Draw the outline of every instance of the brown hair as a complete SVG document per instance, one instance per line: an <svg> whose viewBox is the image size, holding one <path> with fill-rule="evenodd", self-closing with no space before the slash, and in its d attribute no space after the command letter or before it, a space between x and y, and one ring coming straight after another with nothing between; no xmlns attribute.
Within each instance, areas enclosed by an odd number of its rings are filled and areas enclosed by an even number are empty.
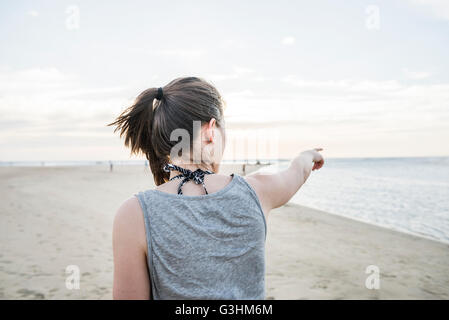
<svg viewBox="0 0 449 320"><path fill-rule="evenodd" d="M108 126L116 126L114 132L119 131L120 137L124 136L125 145L131 148L131 154L144 154L149 161L156 186L168 181L169 174L162 169L165 164L169 162L170 149L178 142L169 140L172 131L179 128L187 130L191 137L193 137L193 121L199 121L203 124L214 118L219 128L224 128L223 111L224 101L215 87L201 78L193 77L182 77L172 81L162 88L164 94L160 100L155 100L158 93L158 88L151 88L144 91L138 96L133 104L121 113L119 117Z"/></svg>

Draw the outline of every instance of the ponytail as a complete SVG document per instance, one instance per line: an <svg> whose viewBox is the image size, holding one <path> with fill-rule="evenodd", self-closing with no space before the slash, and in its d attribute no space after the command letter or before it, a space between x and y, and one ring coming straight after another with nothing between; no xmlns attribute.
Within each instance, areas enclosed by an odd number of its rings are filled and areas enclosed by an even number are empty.
<svg viewBox="0 0 449 320"><path fill-rule="evenodd" d="M168 180L169 176L162 168L167 161L167 156L158 155L152 143L153 121L154 113L153 104L160 91L156 88L151 88L144 91L138 96L133 105L124 110L116 120L108 125L111 126L116 126L114 132L120 131L120 137L124 137L124 145L130 148L132 154L138 155L143 153L148 160L156 185L160 185Z"/></svg>
<svg viewBox="0 0 449 320"><path fill-rule="evenodd" d="M184 77L175 79L162 88L151 88L144 91L137 97L133 105L124 110L116 120L108 125L116 127L114 132L120 131L120 137L124 137L124 144L131 149L131 154L144 154L149 161L150 166L156 185L164 184L169 178L169 173L163 170L163 166L170 162L170 153L177 142L170 139L172 131L180 128L186 130L193 138L193 121L200 121L207 124L212 118L216 119L218 128L223 126L223 100L215 87L202 79L194 77Z"/></svg>

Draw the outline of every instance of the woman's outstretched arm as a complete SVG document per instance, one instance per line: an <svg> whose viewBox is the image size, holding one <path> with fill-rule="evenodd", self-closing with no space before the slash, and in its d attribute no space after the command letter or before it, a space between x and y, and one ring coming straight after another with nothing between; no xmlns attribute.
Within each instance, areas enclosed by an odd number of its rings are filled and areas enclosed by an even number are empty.
<svg viewBox="0 0 449 320"><path fill-rule="evenodd" d="M315 149L302 152L295 158L291 162L288 168L277 173L272 174L258 173L247 176L246 178L248 182L255 190L260 202L266 216L270 210L281 206L288 202L305 182L309 176L312 170L318 170L323 166L324 160L321 154L318 152L323 149Z"/></svg>

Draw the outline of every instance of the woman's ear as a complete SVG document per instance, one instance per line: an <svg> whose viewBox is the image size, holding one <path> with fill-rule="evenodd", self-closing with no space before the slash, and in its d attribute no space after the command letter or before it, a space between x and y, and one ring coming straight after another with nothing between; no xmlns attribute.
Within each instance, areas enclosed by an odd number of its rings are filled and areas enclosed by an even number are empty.
<svg viewBox="0 0 449 320"><path fill-rule="evenodd" d="M206 132L206 141L211 143L214 142L215 136L216 123L216 119L214 118L213 118L208 122Z"/></svg>

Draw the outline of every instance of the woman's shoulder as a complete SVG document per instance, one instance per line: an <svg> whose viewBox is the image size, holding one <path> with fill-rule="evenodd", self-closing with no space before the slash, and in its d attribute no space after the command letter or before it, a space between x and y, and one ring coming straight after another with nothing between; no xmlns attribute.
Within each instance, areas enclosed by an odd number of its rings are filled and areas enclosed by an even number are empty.
<svg viewBox="0 0 449 320"><path fill-rule="evenodd" d="M247 176L243 176L241 177L247 184L251 186L253 190L257 193L260 193L260 189L264 186L263 182L263 178L261 174L257 173L253 173L253 174Z"/></svg>
<svg viewBox="0 0 449 320"><path fill-rule="evenodd" d="M273 186L270 180L270 175L265 174L261 173L254 173L247 176L241 177L252 189L256 195L261 205L263 211L266 216L268 216L269 208L266 204L266 199L269 194L273 192Z"/></svg>
<svg viewBox="0 0 449 320"><path fill-rule="evenodd" d="M115 216L115 220L117 220L120 222L123 220L127 220L131 219L134 220L139 216L141 215L142 211L138 200L136 196L132 196L123 202L118 209Z"/></svg>
<svg viewBox="0 0 449 320"><path fill-rule="evenodd" d="M142 209L136 196L132 196L123 202L115 214L113 225L113 239L114 245L122 244L135 245L141 245L143 249L146 249L146 243L144 219Z"/></svg>

